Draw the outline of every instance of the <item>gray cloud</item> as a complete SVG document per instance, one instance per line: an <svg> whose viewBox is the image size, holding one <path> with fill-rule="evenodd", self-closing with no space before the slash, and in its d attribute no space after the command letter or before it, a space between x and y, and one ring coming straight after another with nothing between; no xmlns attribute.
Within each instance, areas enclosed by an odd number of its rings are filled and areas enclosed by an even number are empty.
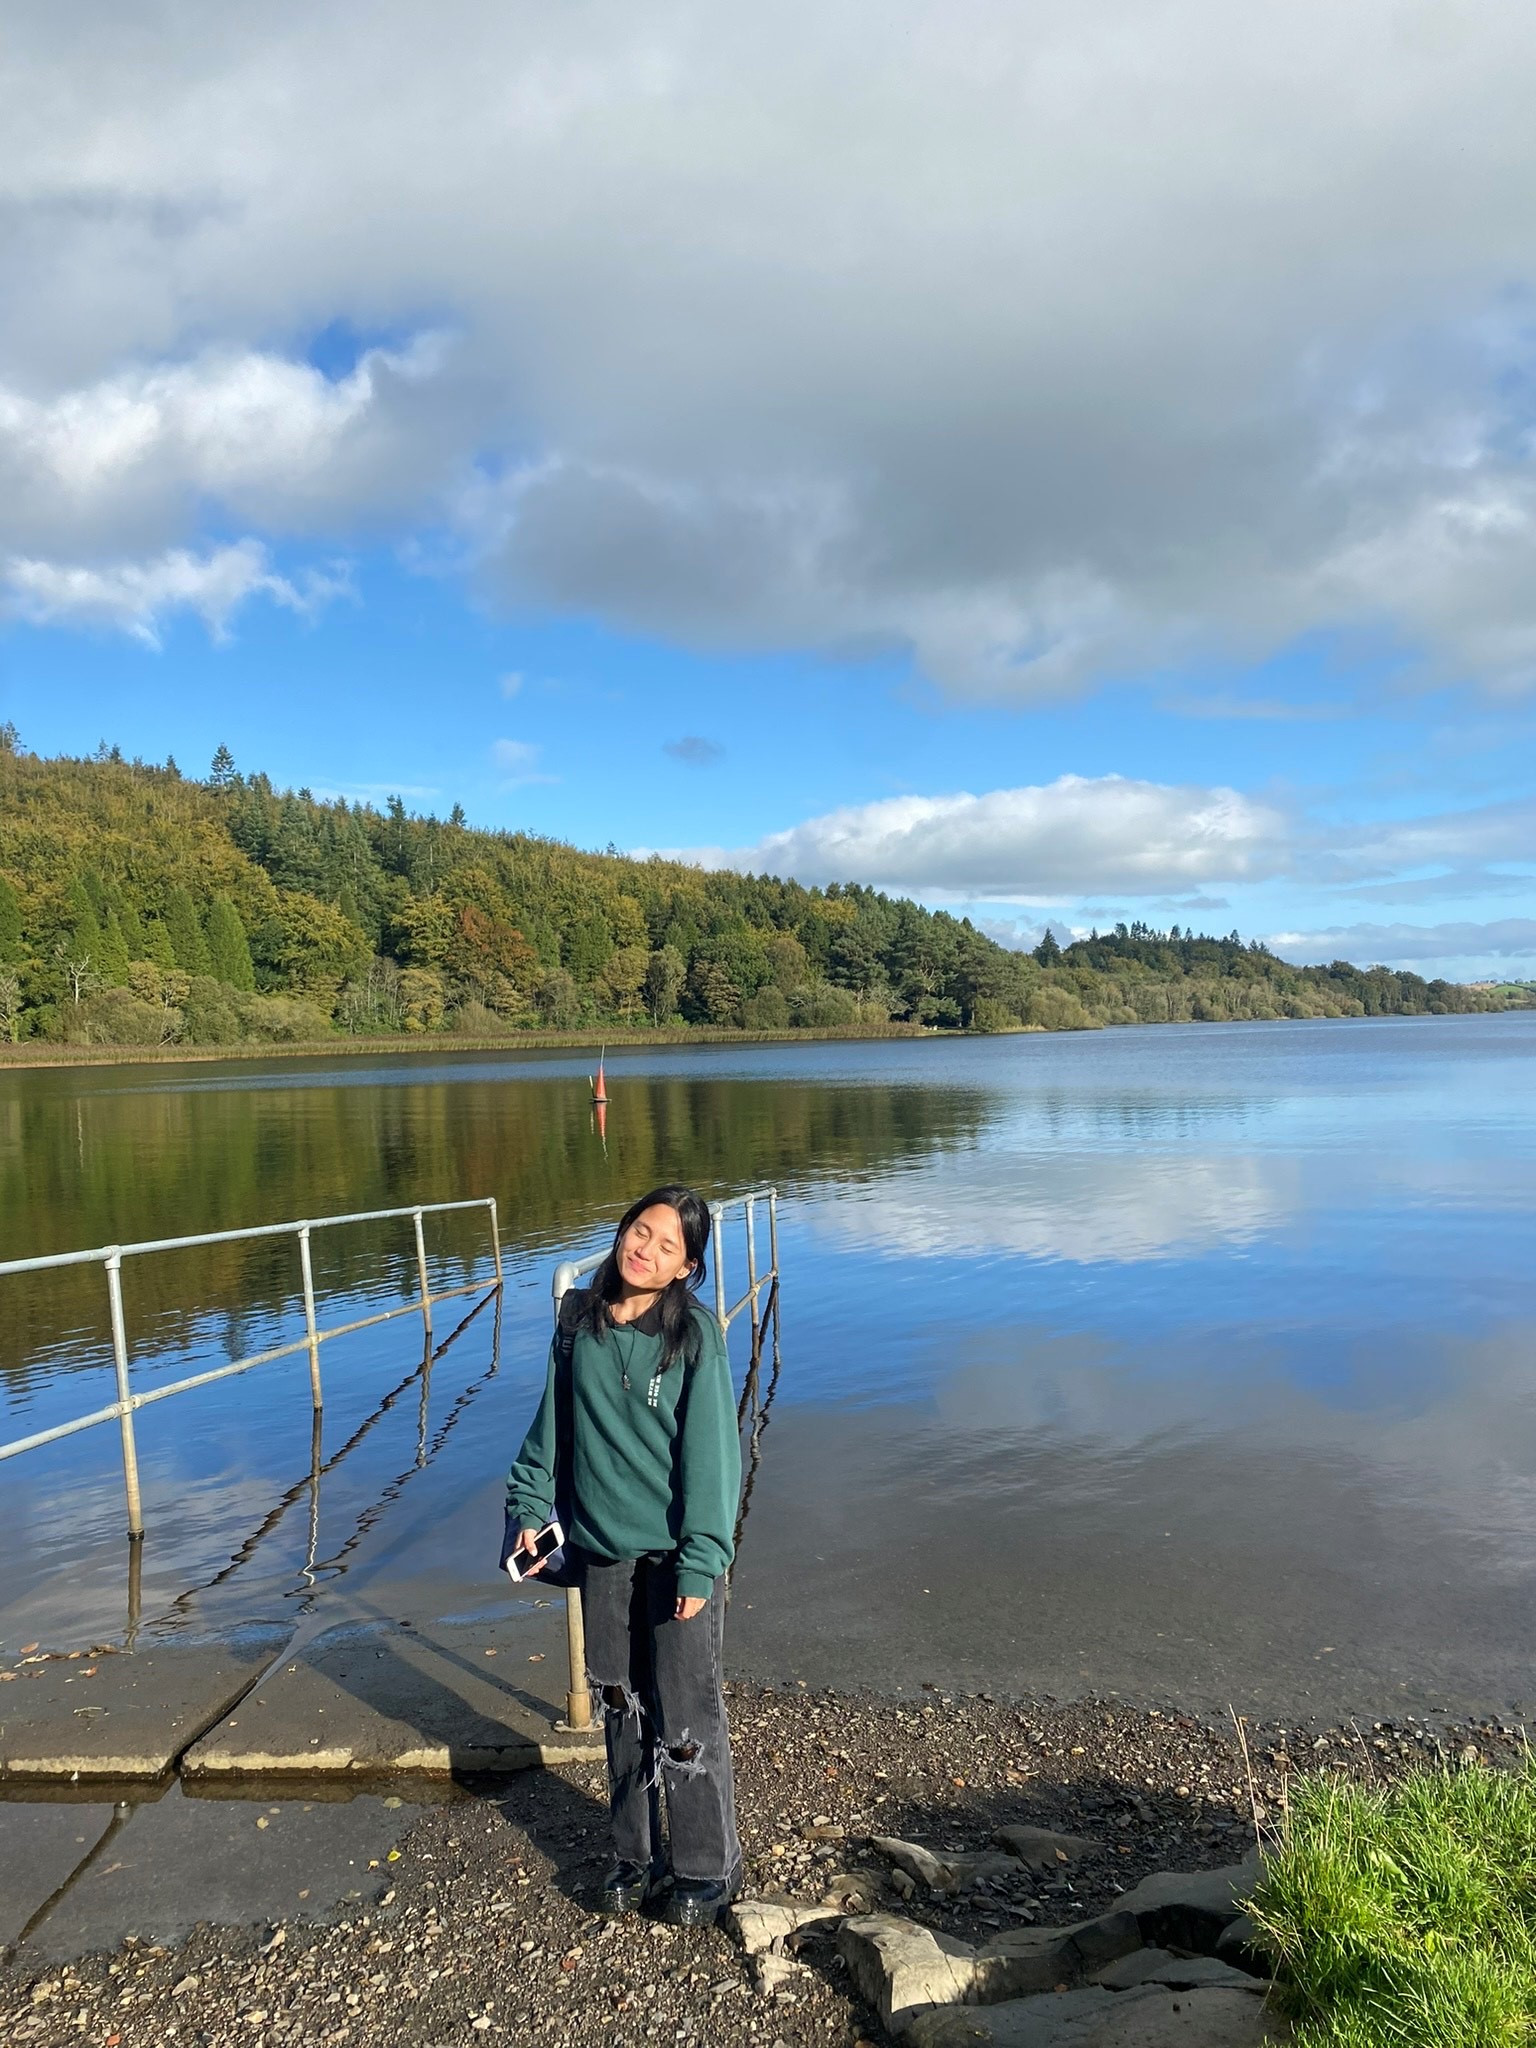
<svg viewBox="0 0 1536 2048"><path fill-rule="evenodd" d="M1464 12L1393 0L1303 0L1233 21L1229 0L1039 0L1025 15L1002 0L779 5L441 0L429 36L409 0L376 0L365 39L344 0L279 1L256 14L163 0L150 12L19 0L7 13L6 154L0 169L0 546L57 567L194 544L207 505L259 536L445 525L489 592L713 645L902 649L950 689L1027 699L1218 649L1239 659L1332 625L1422 649L1426 672L1516 692L1536 684L1536 479L1520 393L1533 351L1519 283L1535 270L1536 12L1511 0ZM321 378L297 359L301 339L338 320L388 338L452 329L452 348L388 340L345 377Z"/></svg>
<svg viewBox="0 0 1536 2048"><path fill-rule="evenodd" d="M677 740L663 743L663 752L684 765L703 768L715 765L724 758L725 750L719 743L702 736L688 735Z"/></svg>
<svg viewBox="0 0 1536 2048"><path fill-rule="evenodd" d="M1536 918L1516 918L1487 922L1449 922L1426 926L1362 923L1320 931L1276 933L1267 942L1283 957L1301 963L1343 958L1395 966L1435 968L1440 965L1492 960L1525 963L1525 973L1536 973Z"/></svg>
<svg viewBox="0 0 1536 2048"><path fill-rule="evenodd" d="M1301 866L1309 878L1348 884L1389 876L1402 877L1402 871L1437 866L1460 872L1487 864L1536 861L1536 799L1528 797L1466 809L1320 829L1311 833Z"/></svg>
<svg viewBox="0 0 1536 2048"><path fill-rule="evenodd" d="M1536 901L1536 874L1519 874L1484 868L1454 871L1429 877L1407 877L1379 883L1348 885L1347 894L1352 900L1408 905L1503 896L1522 896Z"/></svg>

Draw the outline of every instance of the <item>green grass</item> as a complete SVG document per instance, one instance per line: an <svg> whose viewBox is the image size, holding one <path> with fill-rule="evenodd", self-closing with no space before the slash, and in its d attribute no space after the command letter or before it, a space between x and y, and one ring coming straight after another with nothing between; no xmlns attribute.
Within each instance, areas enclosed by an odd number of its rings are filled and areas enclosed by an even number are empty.
<svg viewBox="0 0 1536 2048"><path fill-rule="evenodd" d="M1393 1785L1362 1785L1331 1777L1308 1777L1294 1786L1281 1842L1270 1854L1252 1912L1280 1957L1285 2000L1297 2024L1297 2048L1493 2048L1536 2043L1536 1763L1535 1759L1519 1772L1505 1774L1480 1765L1416 1774Z"/></svg>

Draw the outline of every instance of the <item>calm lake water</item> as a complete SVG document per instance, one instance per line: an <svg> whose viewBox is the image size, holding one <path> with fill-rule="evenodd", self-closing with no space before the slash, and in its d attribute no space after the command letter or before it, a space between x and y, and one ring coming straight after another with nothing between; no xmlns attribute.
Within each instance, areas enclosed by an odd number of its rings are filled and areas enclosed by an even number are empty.
<svg viewBox="0 0 1536 2048"><path fill-rule="evenodd" d="M421 1327L407 1318L327 1345L320 1480L312 1485L308 1365L299 1357L142 1412L138 1423L147 1526L140 1592L145 1629L205 1632L242 1617L289 1617L307 1630L357 1616L479 1613L496 1606L501 1479L542 1380L553 1261L597 1248L634 1192L676 1176L720 1194L772 1180L780 1188L783 1368L765 1430L732 1606L732 1654L738 1670L823 1684L1131 1694L1268 1710L1508 1709L1536 1696L1528 1646L1536 1637L1536 1016L1197 1026L1012 1039L615 1052L605 1147L592 1125L584 1055L473 1055L0 1074L0 1257L482 1193L500 1200L508 1287L421 1373ZM122 1636L127 1563L117 1430L110 1425L0 1466L0 1658L36 1637L60 1644ZM136 1384L151 1385L290 1338L303 1328L293 1245L267 1242L129 1262L124 1286ZM112 1398L105 1292L98 1268L0 1281L0 1440L28 1433ZM369 1226L315 1240L328 1319L390 1307L415 1287L409 1226ZM490 1270L479 1220L429 1222L433 1276L444 1285Z"/></svg>

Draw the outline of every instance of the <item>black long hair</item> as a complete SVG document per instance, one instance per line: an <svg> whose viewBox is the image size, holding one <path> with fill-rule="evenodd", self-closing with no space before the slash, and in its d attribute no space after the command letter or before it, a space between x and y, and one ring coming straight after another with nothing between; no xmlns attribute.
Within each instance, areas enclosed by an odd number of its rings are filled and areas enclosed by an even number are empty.
<svg viewBox="0 0 1536 2048"><path fill-rule="evenodd" d="M616 1227L613 1246L593 1275L588 1288L579 1295L573 1323L603 1342L609 1325L608 1307L621 1298L623 1290L617 1259L618 1244L636 1219L653 1206L672 1208L679 1217L686 1256L692 1263L692 1271L671 1283L659 1296L662 1348L659 1370L664 1373L680 1355L688 1366L696 1365L700 1355L700 1335L693 1312L693 1296L704 1281L711 1224L709 1206L695 1190L682 1185L664 1185L645 1194L629 1206Z"/></svg>

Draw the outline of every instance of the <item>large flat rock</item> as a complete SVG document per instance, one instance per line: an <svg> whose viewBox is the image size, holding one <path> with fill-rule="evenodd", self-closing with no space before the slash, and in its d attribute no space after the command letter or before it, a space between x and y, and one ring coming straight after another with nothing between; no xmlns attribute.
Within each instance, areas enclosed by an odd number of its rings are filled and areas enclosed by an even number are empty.
<svg viewBox="0 0 1536 2048"><path fill-rule="evenodd" d="M905 2034L928 2008L1010 2001L1027 1994L1051 1992L1057 1986L1079 1987L1090 1973L1103 1969L1142 1945L1134 1915L1117 1912L1073 1927L1012 1930L977 1948L899 1916L880 1914L850 1917L842 1922L838 1948L859 1991L897 2038Z"/></svg>
<svg viewBox="0 0 1536 2048"><path fill-rule="evenodd" d="M500 1772L601 1757L602 1727L579 1733L562 1727L567 1673L563 1604L541 1609L524 1606L483 1619L457 1619L414 1627L392 1622L340 1625L316 1637L189 1751L182 1769L187 1778L415 1773Z"/></svg>
<svg viewBox="0 0 1536 2048"><path fill-rule="evenodd" d="M128 1652L49 1656L13 1667L17 1675L0 1689L0 1781L11 1782L158 1778L169 1772L186 1749L231 1710L291 1638L289 1627L250 1623L219 1644L153 1644Z"/></svg>
<svg viewBox="0 0 1536 2048"><path fill-rule="evenodd" d="M1116 1994L1096 1988L990 2006L926 2012L913 2026L909 2037L915 2048L1277 2048L1291 2038L1285 2022L1266 2010L1261 1999L1248 1992L1219 1989L1176 1991L1151 1986Z"/></svg>

